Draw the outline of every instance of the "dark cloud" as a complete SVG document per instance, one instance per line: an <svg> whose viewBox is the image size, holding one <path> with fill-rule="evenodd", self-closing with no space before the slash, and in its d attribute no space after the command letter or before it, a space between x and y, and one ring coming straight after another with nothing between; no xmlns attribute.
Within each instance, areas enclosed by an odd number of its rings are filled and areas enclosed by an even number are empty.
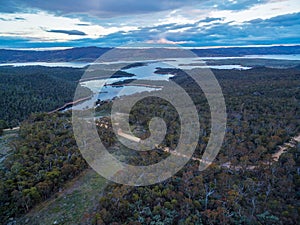
<svg viewBox="0 0 300 225"><path fill-rule="evenodd" d="M179 33L174 37L176 37L176 41L182 39L190 40L198 44L202 43L210 45L212 43L223 45L247 45L270 44L279 44L283 43L288 44L295 44L299 43L300 37L299 33L300 27L300 13L295 13L293 14L288 14L279 16L264 20L260 19L248 21L243 24L239 25L233 25L229 23L217 23L211 26L207 25L205 29L197 28L192 28L183 33ZM168 39L172 37L167 36Z"/></svg>
<svg viewBox="0 0 300 225"><path fill-rule="evenodd" d="M260 19L249 21L249 23L254 24L260 24L266 26L284 26L288 27L290 26L299 25L300 23L300 13L292 13L294 14L290 14L282 15L265 20Z"/></svg>
<svg viewBox="0 0 300 225"><path fill-rule="evenodd" d="M38 41L38 42L32 40L28 38L24 38L6 37L1 37L0 35L0 48L39 48L48 47L72 47L72 43L73 44L75 43L63 42L42 42Z"/></svg>
<svg viewBox="0 0 300 225"><path fill-rule="evenodd" d="M84 13L100 17L110 17L124 15L150 13L181 8L187 6L194 7L198 5L202 8L208 9L217 6L217 9L222 9L239 10L248 8L256 4L260 4L265 2L268 0L246 0L232 1L226 0L222 1L216 0L155 0L148 1L136 0L64 0L29 0L31 1L23 0L12 0L8 1L4 1L0 5L0 12L13 12L34 9L41 9L46 11L50 11L62 14Z"/></svg>
<svg viewBox="0 0 300 225"><path fill-rule="evenodd" d="M84 32L76 30L47 30L47 32L58 33L66 34L71 35L78 35L82 36L86 35Z"/></svg>
<svg viewBox="0 0 300 225"><path fill-rule="evenodd" d="M202 22L207 22L205 23L212 22L221 21L224 19L222 18L215 18L207 17L204 19L199 21L199 23Z"/></svg>
<svg viewBox="0 0 300 225"><path fill-rule="evenodd" d="M80 23L75 25L82 26L90 26L90 24Z"/></svg>
<svg viewBox="0 0 300 225"><path fill-rule="evenodd" d="M24 18L20 17L16 17L13 19L21 21L27 20Z"/></svg>
<svg viewBox="0 0 300 225"><path fill-rule="evenodd" d="M69 13L87 13L99 16L100 17L108 17L112 16L134 14L155 12L174 9L188 5L192 5L199 2L199 0L187 0L183 1L179 0L153 0L149 1L133 0L92 0L88 1L84 0L53 0L49 1L41 0L33 0L29 1L25 0L12 0L10 1L5 1L0 7L0 12L10 12L21 11L25 8L36 8L48 11L52 11L64 14Z"/></svg>
<svg viewBox="0 0 300 225"><path fill-rule="evenodd" d="M11 18L7 19L9 18L1 18L0 16L0 20L3 21L24 21L27 19L20 17L16 17L12 19Z"/></svg>

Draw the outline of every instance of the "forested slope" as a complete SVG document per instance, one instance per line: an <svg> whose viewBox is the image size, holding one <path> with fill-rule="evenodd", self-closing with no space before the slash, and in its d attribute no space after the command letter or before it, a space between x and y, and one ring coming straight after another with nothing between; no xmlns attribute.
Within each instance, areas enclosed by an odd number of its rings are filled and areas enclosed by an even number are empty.
<svg viewBox="0 0 300 225"><path fill-rule="evenodd" d="M0 96L1 94L0 103L0 120L4 120L9 127L18 126L20 122L28 117L32 112L45 112L50 111L65 104L65 103L73 100L76 87L84 71L83 69L63 68L53 68L37 66L28 66L26 67L0 67ZM92 93L87 89L81 88L83 96L88 96Z"/></svg>

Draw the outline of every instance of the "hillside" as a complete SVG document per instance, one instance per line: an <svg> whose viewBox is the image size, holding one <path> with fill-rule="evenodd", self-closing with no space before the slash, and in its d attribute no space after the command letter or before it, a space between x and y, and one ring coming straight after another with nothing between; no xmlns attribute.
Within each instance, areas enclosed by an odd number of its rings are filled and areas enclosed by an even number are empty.
<svg viewBox="0 0 300 225"><path fill-rule="evenodd" d="M50 50L44 51L22 50L12 50L0 49L0 63L17 62L66 62L77 61L92 62L108 51L113 49L111 48L87 47L82 47L80 48L74 48L63 50ZM275 46L273 47L234 47L224 48L202 49L191 49L191 51L200 57L209 57L232 56L254 55L275 54L300 54L300 46ZM161 58L184 57L182 50L170 49L163 49L161 48L157 49L153 48L139 49L130 48L130 49L121 48L117 50L118 54L118 60L131 58L135 55L145 55L144 51L154 59Z"/></svg>

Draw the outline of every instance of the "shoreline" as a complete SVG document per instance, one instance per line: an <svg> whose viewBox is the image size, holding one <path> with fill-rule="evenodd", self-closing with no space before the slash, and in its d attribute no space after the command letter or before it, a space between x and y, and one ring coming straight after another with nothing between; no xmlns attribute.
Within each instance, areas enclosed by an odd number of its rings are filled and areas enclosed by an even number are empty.
<svg viewBox="0 0 300 225"><path fill-rule="evenodd" d="M94 96L92 95L87 97L81 98L80 99L70 102L66 103L62 106L53 110L47 113L50 114L54 113L60 111L61 111L69 107L73 107L72 106L80 103L87 100L91 99Z"/></svg>

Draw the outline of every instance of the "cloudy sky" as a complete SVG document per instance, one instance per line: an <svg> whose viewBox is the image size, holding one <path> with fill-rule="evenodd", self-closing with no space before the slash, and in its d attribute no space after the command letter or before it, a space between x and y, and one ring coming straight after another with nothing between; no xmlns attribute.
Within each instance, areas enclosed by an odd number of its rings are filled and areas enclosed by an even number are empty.
<svg viewBox="0 0 300 225"><path fill-rule="evenodd" d="M153 0L149 1L135 0L25 0L0 0L0 48L30 48L95 46L106 47L121 46L143 42L151 44L175 44L187 47L228 46L261 45L286 44L300 44L300 0Z"/></svg>

